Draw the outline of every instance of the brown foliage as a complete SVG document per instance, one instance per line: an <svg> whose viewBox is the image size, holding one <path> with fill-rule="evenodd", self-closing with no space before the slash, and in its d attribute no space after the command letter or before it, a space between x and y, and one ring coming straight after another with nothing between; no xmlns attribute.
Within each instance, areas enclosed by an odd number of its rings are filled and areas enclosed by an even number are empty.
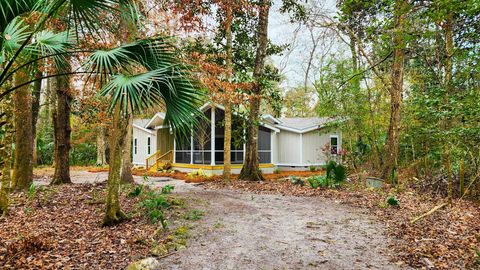
<svg viewBox="0 0 480 270"><path fill-rule="evenodd" d="M130 220L115 227L109 228L103 228L99 225L104 213L104 200L105 184L78 184L50 187L45 187L43 191L37 193L36 197L33 201L24 193L13 193L9 217L0 218L0 269L122 269L131 262L148 256L153 243L160 241L166 236L162 234L154 234L158 229L158 224L152 224L147 220L136 210L140 197L127 198L128 189L122 192L120 198L122 207L125 211L133 214ZM166 212L169 218L171 213Z"/></svg>

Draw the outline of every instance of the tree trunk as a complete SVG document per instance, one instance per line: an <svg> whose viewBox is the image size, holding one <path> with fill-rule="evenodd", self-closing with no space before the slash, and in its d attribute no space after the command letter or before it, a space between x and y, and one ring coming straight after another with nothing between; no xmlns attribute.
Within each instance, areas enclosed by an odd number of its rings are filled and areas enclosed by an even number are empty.
<svg viewBox="0 0 480 270"><path fill-rule="evenodd" d="M56 78L56 107L53 118L54 124L54 130L55 148L54 159L55 169L53 178L51 182L52 185L58 184L71 183L69 167L69 152L71 147L70 142L71 129L70 125L71 105L72 99L70 85L70 76L60 76Z"/></svg>
<svg viewBox="0 0 480 270"><path fill-rule="evenodd" d="M395 0L394 12L395 26L393 33L393 45L394 49L393 54L393 61L391 75L390 102L390 119L386 145L385 147L386 152L382 177L394 184L396 183L397 167L398 163L400 128L400 115L403 91L404 64L405 52L405 41L404 36L407 10L408 4L406 0Z"/></svg>
<svg viewBox="0 0 480 270"><path fill-rule="evenodd" d="M18 190L27 188L33 183L33 161L32 163L33 153L32 149L33 145L32 140L32 97L29 85L26 85L14 91L13 95L15 122L15 146L14 163L12 181L12 187ZM26 70L24 69L20 69L15 73L14 84L18 85L29 81L30 79Z"/></svg>
<svg viewBox="0 0 480 270"><path fill-rule="evenodd" d="M99 125L97 128L96 147L97 145L97 158L96 165L99 166L104 166L107 164L106 157L106 144L105 139L106 141L105 134L105 128L103 125Z"/></svg>
<svg viewBox="0 0 480 270"><path fill-rule="evenodd" d="M131 168L132 168L132 155L131 153L132 145L133 112L129 112L128 121L121 127L128 130L124 130L125 137L122 142L123 151L122 158L122 164L121 183L134 183L134 181ZM119 28L118 28L120 43L125 44L131 42L136 38L137 34L136 22L134 18L127 15L130 11L127 6L122 5L121 4L120 8L124 14L121 18ZM112 152L110 153L111 160L115 158ZM127 2L123 4L128 4Z"/></svg>
<svg viewBox="0 0 480 270"><path fill-rule="evenodd" d="M122 167L121 182L124 183L134 183L134 179L132 173L132 160L131 162L132 156L132 145L133 119L133 115L129 114L129 117L127 127L123 150L123 158Z"/></svg>
<svg viewBox="0 0 480 270"><path fill-rule="evenodd" d="M453 16L451 12L449 12L446 17L444 25L445 45L446 60L445 63L445 70L444 86L445 88L444 103L450 111L449 100L449 93L451 92L452 80L453 62L452 64L453 46ZM445 136L444 145L444 158L445 166L447 170L448 184L448 199L450 204L452 203L453 195L453 178L451 165L450 146L450 142L448 133L450 128L451 121L452 121L451 117L447 116L444 120L444 132Z"/></svg>
<svg viewBox="0 0 480 270"><path fill-rule="evenodd" d="M261 0L259 4L260 8L259 15L259 19L257 31L257 36L258 44L257 48L253 74L256 84L252 90L249 117L248 122L245 161L240 174L239 179L245 180L260 181L264 180L260 169L259 168L259 159L257 147L258 141L258 129L261 93L260 83L259 83L263 73L268 39L268 20L270 5L268 0Z"/></svg>
<svg viewBox="0 0 480 270"><path fill-rule="evenodd" d="M460 161L459 170L459 188L460 192L459 196L461 197L464 195L465 191L465 185L464 187L465 181L465 161L463 157L462 157Z"/></svg>
<svg viewBox="0 0 480 270"><path fill-rule="evenodd" d="M38 66L37 68L36 66L35 79L39 79L33 83L32 104L32 144L33 142L32 149L33 153L32 154L32 159L33 165L37 165L36 136L36 129L39 112L40 106L41 86L41 82L40 78L43 76L42 72L38 70Z"/></svg>
<svg viewBox="0 0 480 270"><path fill-rule="evenodd" d="M224 114L225 112L224 139L224 165L223 176L224 180L228 181L230 180L231 172L231 140L232 118L232 106L230 102L226 102L224 108L225 106Z"/></svg>
<svg viewBox="0 0 480 270"><path fill-rule="evenodd" d="M231 136L232 114L232 105L230 101L226 100L224 105L225 109L224 112L225 116L224 135L224 165L223 176L224 180L229 181L231 174ZM231 5L226 5L226 20L225 24L226 38L226 54L227 52L226 60L226 64L228 71L228 80L230 80L233 73L232 66L232 35L231 26L233 17ZM228 97L225 98L228 99Z"/></svg>
<svg viewBox="0 0 480 270"><path fill-rule="evenodd" d="M126 128L125 130L126 121L122 121L120 109L116 106L112 122L111 133L109 137L110 149L110 158L109 171L107 185L106 212L103 221L103 226L109 226L117 224L127 218L120 208L119 196L119 192L122 170L122 158L124 150L124 142L126 134Z"/></svg>
<svg viewBox="0 0 480 270"><path fill-rule="evenodd" d="M4 134L1 147L0 148L0 160L2 168L1 184L0 193L0 215L4 215L8 214L9 199L8 195L10 191L11 183L11 163L12 147L14 127L12 122L13 118L12 106L10 98L6 97L3 101L2 108L2 112L5 113L4 118L6 122L4 126Z"/></svg>

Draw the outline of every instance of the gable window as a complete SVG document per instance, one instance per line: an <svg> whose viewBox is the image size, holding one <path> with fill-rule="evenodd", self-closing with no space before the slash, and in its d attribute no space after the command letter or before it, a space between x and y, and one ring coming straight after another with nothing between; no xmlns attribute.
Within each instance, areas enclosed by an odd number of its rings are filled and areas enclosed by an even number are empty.
<svg viewBox="0 0 480 270"><path fill-rule="evenodd" d="M147 154L150 155L151 153L151 137L148 137L147 140Z"/></svg>
<svg viewBox="0 0 480 270"><path fill-rule="evenodd" d="M134 154L136 155L138 151L138 142L137 138L134 138Z"/></svg>
<svg viewBox="0 0 480 270"><path fill-rule="evenodd" d="M334 155L338 154L338 141L339 139L337 135L334 135L330 136L330 144L331 154L335 154Z"/></svg>

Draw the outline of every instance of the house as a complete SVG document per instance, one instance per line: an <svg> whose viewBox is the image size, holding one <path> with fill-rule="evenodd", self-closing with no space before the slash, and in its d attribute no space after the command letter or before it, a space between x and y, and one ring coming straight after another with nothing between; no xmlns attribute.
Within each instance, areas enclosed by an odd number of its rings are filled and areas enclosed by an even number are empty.
<svg viewBox="0 0 480 270"><path fill-rule="evenodd" d="M135 119L133 125L133 164L155 170L167 163L171 163L173 169L186 172L201 169L210 174L221 174L223 170L223 162L224 130L223 126L224 111L222 106L208 103L200 108L205 117L191 133L191 137L185 136L176 138L169 126L164 123L165 114L160 112L149 119ZM258 139L258 149L260 168L264 173L272 173L275 169L286 170L305 170L312 166L319 166L325 164L330 153L334 155L341 149L342 138L339 130L325 127L334 120L327 118L276 118L270 115L263 115L259 126ZM236 114L232 118L232 135L231 160L233 173L239 173L243 162L245 145L241 138L245 135L241 124L242 118Z"/></svg>

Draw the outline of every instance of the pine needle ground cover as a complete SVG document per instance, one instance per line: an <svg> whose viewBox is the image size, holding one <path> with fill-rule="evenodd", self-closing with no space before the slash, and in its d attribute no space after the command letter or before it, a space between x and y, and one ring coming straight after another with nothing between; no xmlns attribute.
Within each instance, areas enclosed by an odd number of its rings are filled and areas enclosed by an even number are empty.
<svg viewBox="0 0 480 270"><path fill-rule="evenodd" d="M480 269L480 204L464 200L454 200L453 205L445 207L427 216L412 224L413 219L427 212L436 206L446 202L446 200L424 194L420 194L408 189L398 192L387 187L375 190L356 187L352 184L347 184L335 189L321 188L314 189L307 185L294 184L291 180L278 180L261 182L235 181L228 183L217 181L205 183L205 188L214 189L229 189L258 194L281 194L287 196L315 196L332 199L333 202L362 208L380 222L385 224L388 236L394 239L390 248L395 256L390 259L401 267L408 266L425 269ZM387 202L390 197L398 201L398 205L391 205ZM307 205L304 207L315 207L315 205Z"/></svg>
<svg viewBox="0 0 480 270"><path fill-rule="evenodd" d="M147 213L143 205L154 199L158 201L158 197L142 198L142 193L153 192L142 187L142 192L136 192L139 186L125 186L121 188L120 202L125 212L131 219L116 226L102 228L100 223L104 212L105 184L101 184L80 184L49 187L32 187L26 192L12 194L10 212L9 216L5 218L0 218L0 269L122 269L132 262L152 255L154 248L165 241L169 236L170 230L164 230L160 222L152 223L151 211ZM173 231L176 223L187 211L181 203L172 197L167 197L171 207L163 211L163 217L170 224Z"/></svg>

